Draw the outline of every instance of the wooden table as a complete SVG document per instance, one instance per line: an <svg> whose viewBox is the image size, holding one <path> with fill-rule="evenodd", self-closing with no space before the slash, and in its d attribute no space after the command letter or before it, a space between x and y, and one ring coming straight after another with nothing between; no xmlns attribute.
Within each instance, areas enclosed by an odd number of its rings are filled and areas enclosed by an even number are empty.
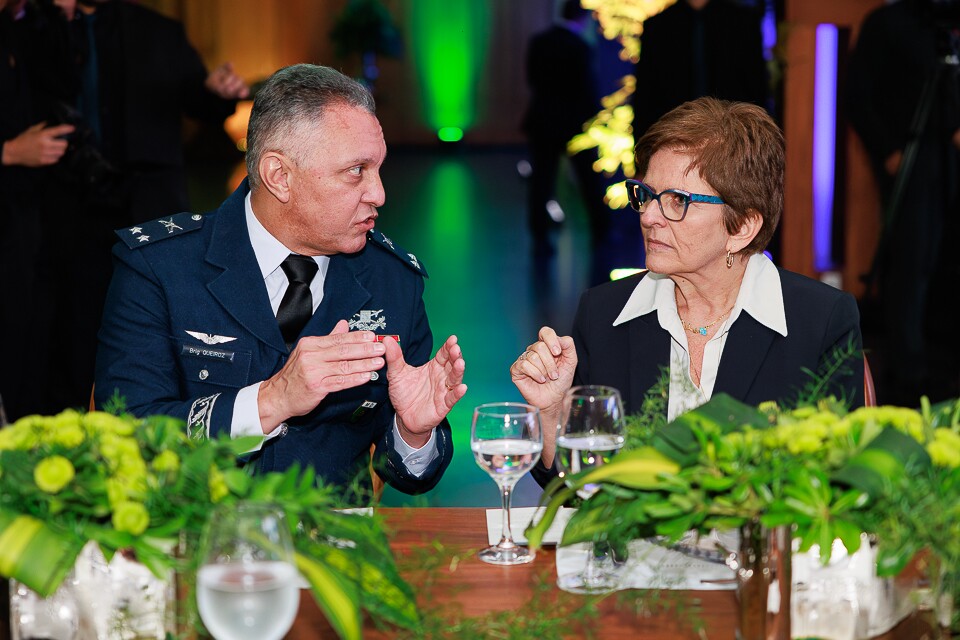
<svg viewBox="0 0 960 640"><path fill-rule="evenodd" d="M379 512L393 532L391 545L401 572L417 593L418 603L425 615L453 621L486 616L490 619L505 621L528 609L525 605L535 599L541 615L550 616L551 611L558 611L557 620L588 605L592 598L564 593L556 587L555 550L542 549L532 564L501 568L477 560L476 552L488 544L484 508L380 508ZM733 591L641 591L631 590L610 595L595 603L598 615L590 625L598 639L625 640L683 640L706 637L712 640L734 640L736 624L736 599ZM288 636L290 640L336 638L308 591L303 591L298 618ZM907 618L889 633L880 636L884 640L917 640L930 636L925 619L915 615ZM404 633L378 631L367 621L364 638L402 638ZM566 637L583 637L583 632L571 627ZM433 565L427 570L417 569L425 564ZM438 637L459 637L455 633ZM699 634L702 626L706 635Z"/></svg>

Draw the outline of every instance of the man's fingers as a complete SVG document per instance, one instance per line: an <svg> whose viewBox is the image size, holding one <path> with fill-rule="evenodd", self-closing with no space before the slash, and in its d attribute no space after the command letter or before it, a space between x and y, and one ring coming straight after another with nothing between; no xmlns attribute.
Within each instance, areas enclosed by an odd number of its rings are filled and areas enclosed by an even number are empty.
<svg viewBox="0 0 960 640"><path fill-rule="evenodd" d="M381 343L385 349L385 357L388 368L392 368L403 365L405 361L403 357L402 350L394 338L387 336L383 338L382 343Z"/></svg>
<svg viewBox="0 0 960 640"><path fill-rule="evenodd" d="M349 333L349 326L347 321L341 318L337 323L329 335L332 335ZM368 333L370 332L357 332L359 334Z"/></svg>
<svg viewBox="0 0 960 640"><path fill-rule="evenodd" d="M371 380L371 372L363 372L361 373L355 373L330 376L325 379L323 385L324 390L328 393L339 391L360 386L367 383Z"/></svg>
<svg viewBox="0 0 960 640"><path fill-rule="evenodd" d="M75 131L75 126L68 124L61 124L44 129L44 133L48 134L55 138L71 133Z"/></svg>
<svg viewBox="0 0 960 640"><path fill-rule="evenodd" d="M385 362L384 358L378 357L371 358L350 360L341 360L335 364L338 369L340 374L352 374L358 372L368 372L379 370L384 366Z"/></svg>

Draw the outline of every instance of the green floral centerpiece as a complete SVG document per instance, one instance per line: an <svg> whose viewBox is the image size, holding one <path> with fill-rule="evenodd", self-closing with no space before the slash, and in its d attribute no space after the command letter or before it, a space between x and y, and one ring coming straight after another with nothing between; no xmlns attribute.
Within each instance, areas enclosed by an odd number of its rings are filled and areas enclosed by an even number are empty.
<svg viewBox="0 0 960 640"><path fill-rule="evenodd" d="M334 511L338 501L331 488L318 488L313 471L293 468L284 473L253 475L238 466L238 456L255 445L259 438L207 440L190 440L180 420L159 416L141 420L127 415L69 410L52 417L30 416L0 430L0 575L13 578L44 597L53 594L71 570L84 546L93 540L109 560L119 550L131 554L160 578L173 571L191 581L197 570L196 544L214 506L245 501L275 504L284 511L293 533L297 568L309 583L318 604L341 638L361 638L362 610L376 618L405 628L416 626L419 616L411 590L398 574L378 518ZM185 600L188 612L194 606L192 593Z"/></svg>
<svg viewBox="0 0 960 640"><path fill-rule="evenodd" d="M677 418L672 423L631 429L642 434L633 447L619 454L611 463L553 483L544 494L545 509L526 533L531 546L537 547L560 506L569 501L582 485L600 485L600 490L582 504L563 532L562 545L604 538L619 546L631 540L659 536L674 542L690 530L705 534L712 530L786 527L803 552L817 544L823 563L829 562L834 539L840 539L851 554L861 547L861 532L874 533L879 541L878 572L883 576L897 574L921 548L927 547L960 582L960 407L960 400L931 407L925 400L920 410L884 406L847 410L845 404L830 397L786 411L772 404L751 407L720 394L706 404Z"/></svg>

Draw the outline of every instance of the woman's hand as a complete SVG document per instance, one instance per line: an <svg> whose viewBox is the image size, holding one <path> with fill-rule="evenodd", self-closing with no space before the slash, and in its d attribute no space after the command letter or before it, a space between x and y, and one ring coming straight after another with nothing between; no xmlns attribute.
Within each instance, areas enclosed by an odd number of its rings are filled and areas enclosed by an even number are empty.
<svg viewBox="0 0 960 640"><path fill-rule="evenodd" d="M558 336L551 327L543 327L539 332L538 341L530 345L526 349L510 367L511 378L526 402L540 409L544 440L544 447L541 457L545 466L549 468L552 464L555 451L556 426L560 420L563 396L571 386L577 363L577 357L573 339L568 336Z"/></svg>

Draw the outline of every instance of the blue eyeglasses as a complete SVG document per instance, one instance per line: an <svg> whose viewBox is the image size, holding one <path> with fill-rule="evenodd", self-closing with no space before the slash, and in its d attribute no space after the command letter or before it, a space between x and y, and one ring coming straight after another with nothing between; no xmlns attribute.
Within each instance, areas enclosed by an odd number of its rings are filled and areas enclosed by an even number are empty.
<svg viewBox="0 0 960 640"><path fill-rule="evenodd" d="M658 194L641 181L628 179L626 184L630 205L637 212L644 213L648 205L654 200L658 202L664 217L668 220L678 222L683 220L686 214L690 203L725 204L721 197L692 193L678 189L667 189Z"/></svg>

